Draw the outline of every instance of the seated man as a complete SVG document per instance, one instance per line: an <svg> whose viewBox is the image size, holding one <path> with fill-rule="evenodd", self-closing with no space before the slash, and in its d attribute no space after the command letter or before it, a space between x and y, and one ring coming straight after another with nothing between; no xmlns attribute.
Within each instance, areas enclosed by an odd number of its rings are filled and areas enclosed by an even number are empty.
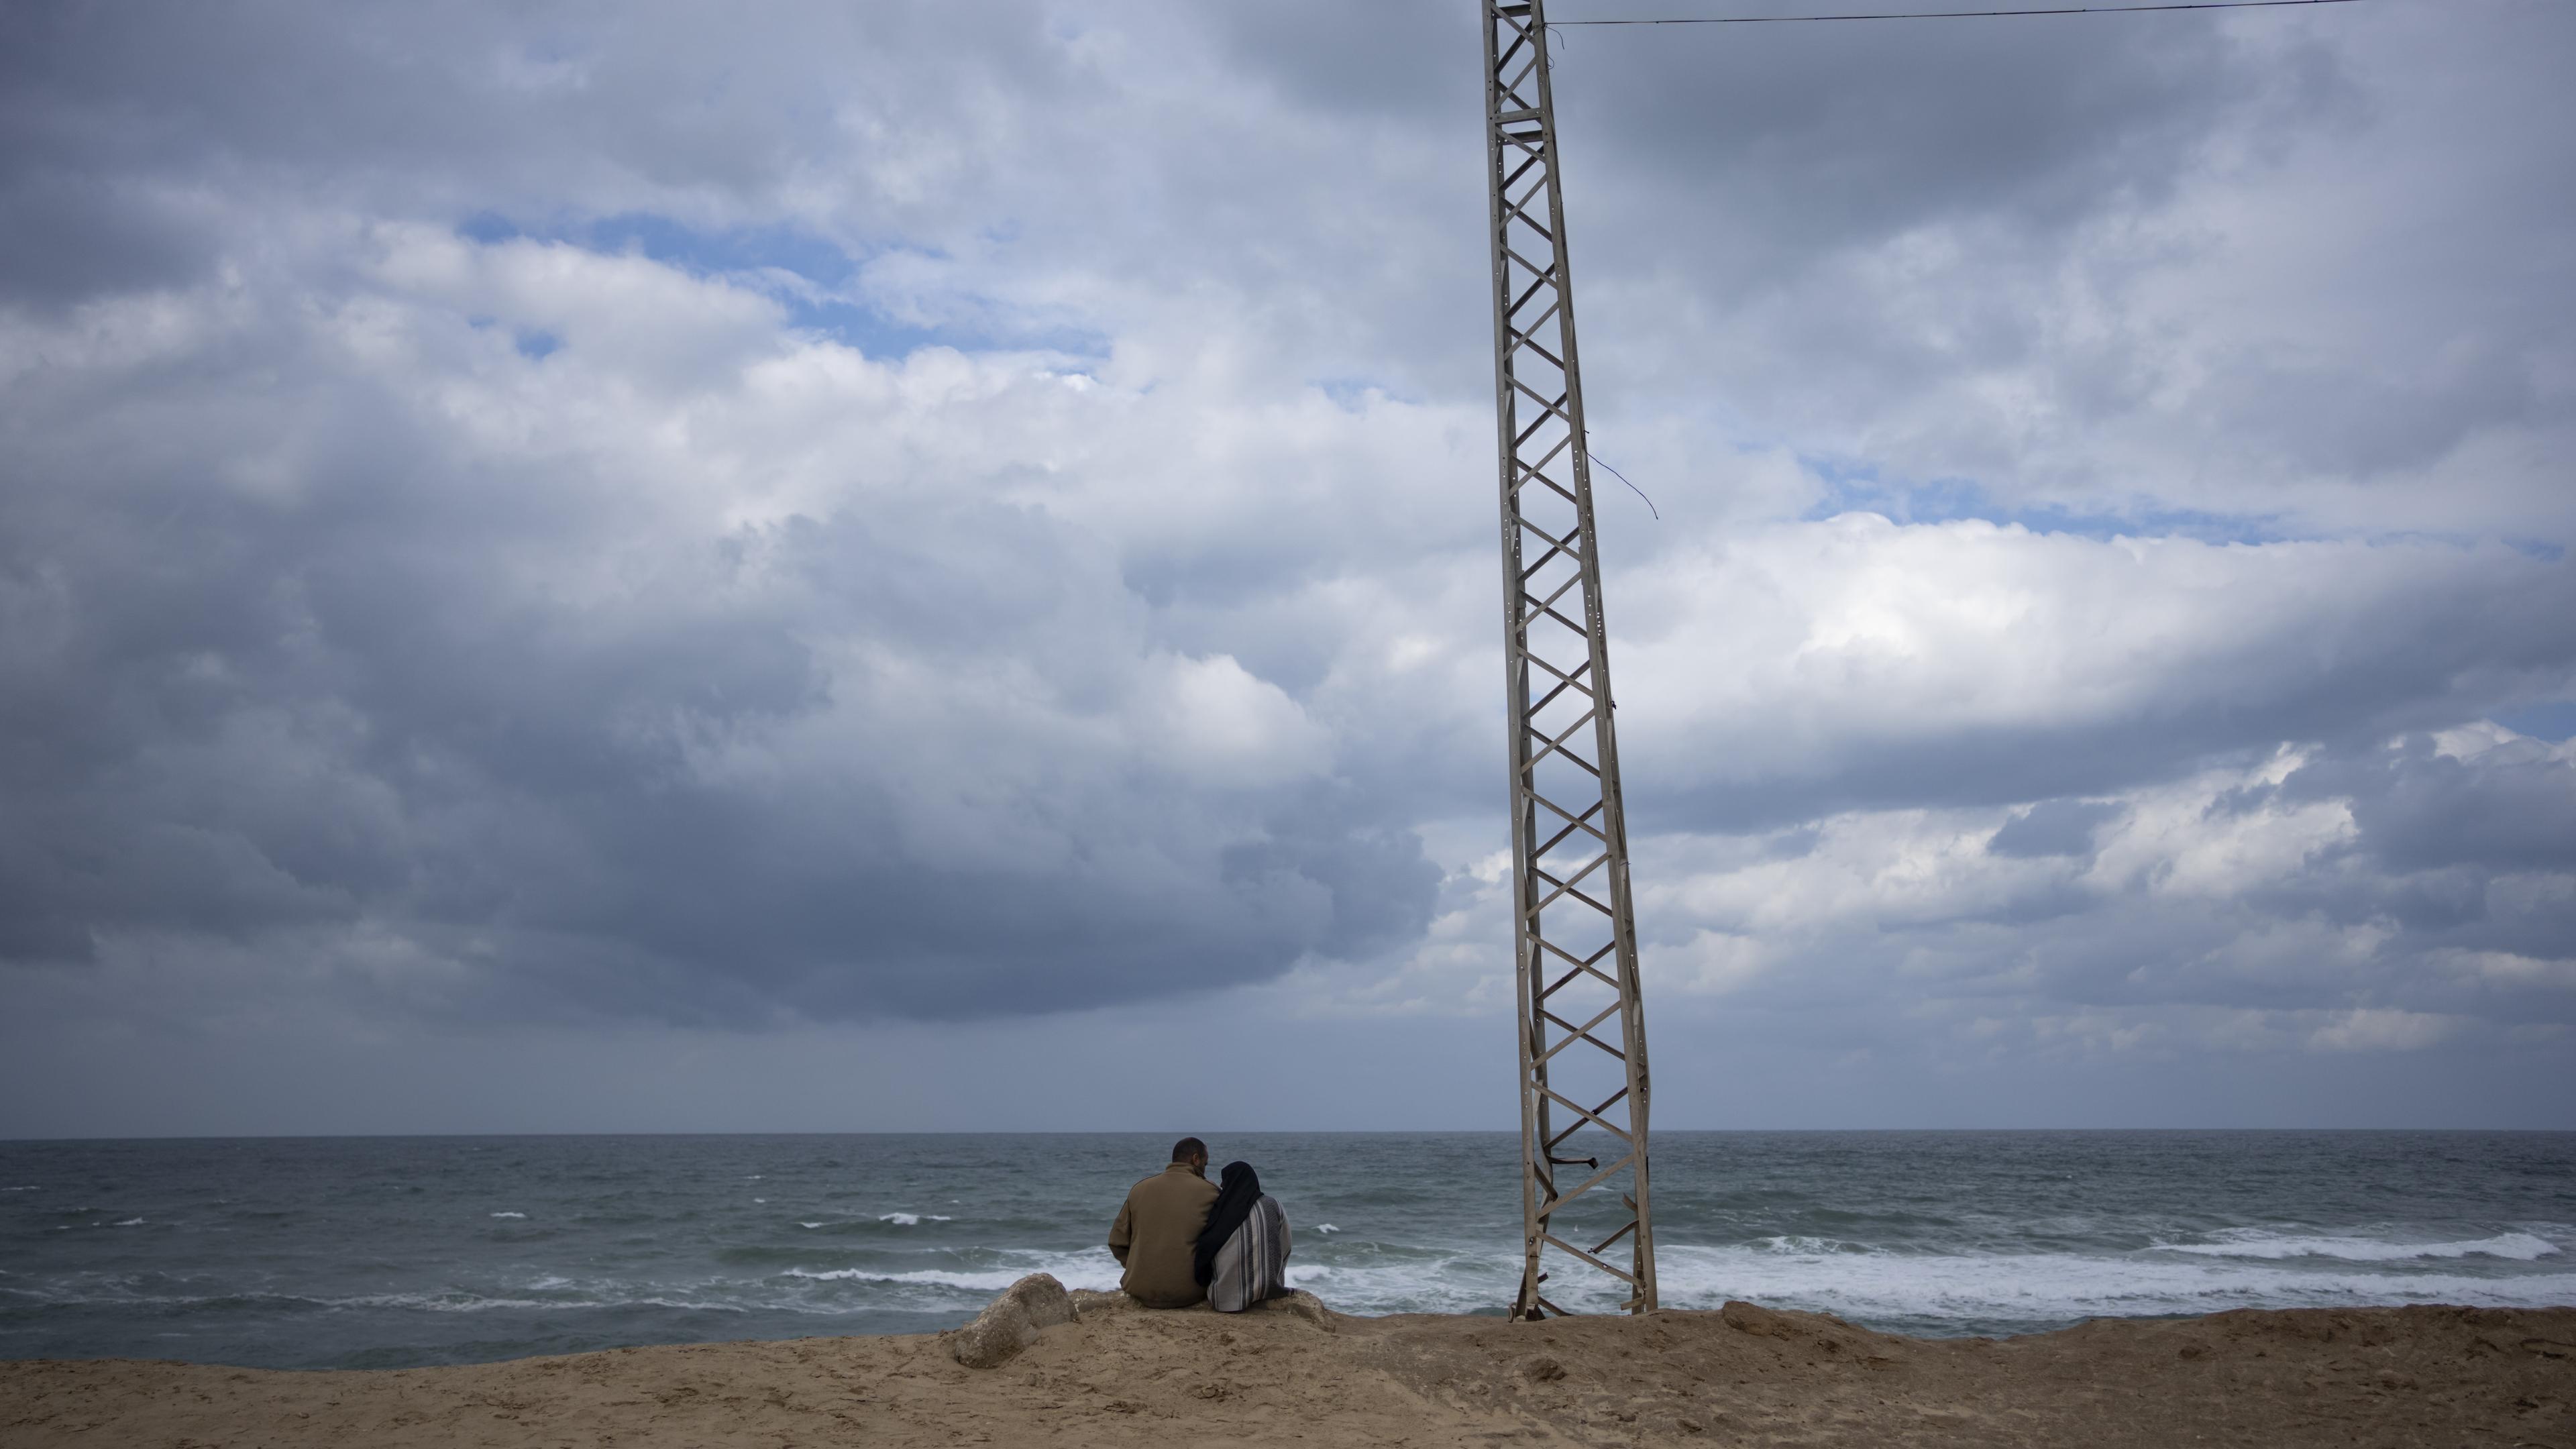
<svg viewBox="0 0 2576 1449"><path fill-rule="evenodd" d="M1132 1186L1110 1233L1107 1245L1125 1269L1120 1286L1132 1297L1149 1308L1186 1308L1204 1301L1205 1291L1195 1272L1194 1252L1219 1190L1203 1176L1208 1157L1206 1146L1196 1137L1185 1137L1173 1146L1170 1166Z"/></svg>

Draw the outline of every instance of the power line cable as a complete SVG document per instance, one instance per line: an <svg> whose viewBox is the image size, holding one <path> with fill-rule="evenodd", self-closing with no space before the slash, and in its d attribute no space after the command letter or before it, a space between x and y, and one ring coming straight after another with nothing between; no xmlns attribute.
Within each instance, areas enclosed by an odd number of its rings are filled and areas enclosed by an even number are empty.
<svg viewBox="0 0 2576 1449"><path fill-rule="evenodd" d="M1649 497L1622 473L1587 448L1586 453L1590 460L1608 470L1647 503L1651 515L1660 522L1660 514Z"/></svg>
<svg viewBox="0 0 2576 1449"><path fill-rule="evenodd" d="M1549 21L1550 30L1577 27L1755 24L2010 17L2217 10L2359 3L2358 0L2189 0L2179 3L1928 12L1851 13L1847 14L1647 18L1614 18Z"/></svg>

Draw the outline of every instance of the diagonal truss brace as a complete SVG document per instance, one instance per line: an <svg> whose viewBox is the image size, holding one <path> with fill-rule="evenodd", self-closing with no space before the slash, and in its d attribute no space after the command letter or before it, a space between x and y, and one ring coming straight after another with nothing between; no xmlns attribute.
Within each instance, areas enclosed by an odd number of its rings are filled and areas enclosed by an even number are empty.
<svg viewBox="0 0 2576 1449"><path fill-rule="evenodd" d="M1556 1265L1596 1269L1630 1312L1657 1306L1646 1152L1649 1084L1622 804L1547 49L1543 0L1483 0L1513 850L1525 1250L1515 1318L1565 1312L1540 1290ZM1587 1250L1557 1231L1558 1213L1599 1208L1615 1195L1609 1234ZM1579 1132L1606 1142L1609 1158L1558 1155ZM1625 1238L1630 1248L1625 1266L1600 1256ZM1559 1167L1590 1168L1583 1181L1561 1185ZM1551 955L1571 966L1552 979Z"/></svg>

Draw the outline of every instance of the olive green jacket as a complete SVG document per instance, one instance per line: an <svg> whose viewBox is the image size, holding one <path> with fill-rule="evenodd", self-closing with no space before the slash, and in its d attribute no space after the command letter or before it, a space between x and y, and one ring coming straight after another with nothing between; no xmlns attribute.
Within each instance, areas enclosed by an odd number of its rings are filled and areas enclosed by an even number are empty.
<svg viewBox="0 0 2576 1449"><path fill-rule="evenodd" d="M1132 1186L1107 1239L1111 1252L1126 1267L1121 1286L1129 1295L1151 1308L1187 1308L1204 1300L1206 1290L1196 1281L1193 1264L1195 1245L1218 1193L1218 1187L1189 1165L1176 1163Z"/></svg>

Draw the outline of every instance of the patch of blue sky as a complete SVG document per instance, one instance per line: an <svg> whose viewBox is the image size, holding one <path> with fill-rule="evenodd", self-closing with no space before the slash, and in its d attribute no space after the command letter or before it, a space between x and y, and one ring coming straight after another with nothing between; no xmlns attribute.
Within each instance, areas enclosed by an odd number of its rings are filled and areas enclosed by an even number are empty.
<svg viewBox="0 0 2576 1449"><path fill-rule="evenodd" d="M2525 736L2557 743L2576 738L2576 699L2560 699L2499 712L2491 716L2492 721Z"/></svg>
<svg viewBox="0 0 2576 1449"><path fill-rule="evenodd" d="M1418 404L1422 399L1400 394L1381 379L1352 376L1340 376L1315 379L1309 383L1344 411L1355 412L1363 411L1372 393L1389 402L1401 404Z"/></svg>
<svg viewBox="0 0 2576 1449"><path fill-rule="evenodd" d="M2180 536L2216 543L2264 543L2298 535L2273 515L2233 515L2198 510L2145 507L2122 511L2085 511L2054 504L2005 504L1972 480L1892 481L1867 468L1802 456L1801 461L1826 483L1824 496L1805 514L1809 522L1853 511L1877 512L1901 523L1932 523L1974 519L2000 524L2017 524L2033 531L2101 539L2119 536Z"/></svg>
<svg viewBox="0 0 2576 1449"><path fill-rule="evenodd" d="M484 211L468 216L454 228L459 236L482 245L492 245L528 234L516 224L497 212Z"/></svg>
<svg viewBox="0 0 2576 1449"><path fill-rule="evenodd" d="M1038 352L1078 361L1099 362L1109 357L1108 337L1096 331L1029 320L1013 325L996 325L988 318L975 322L909 323L865 304L827 295L773 292L773 297L785 308L791 326L831 338L874 358L898 358L925 347L948 347L963 352Z"/></svg>
<svg viewBox="0 0 2576 1449"><path fill-rule="evenodd" d="M553 223L525 224L500 213L487 211L468 216L456 229L461 236L485 246L520 238L570 243L586 250L612 254L635 254L702 277L776 270L823 287L845 286L856 274L859 262L838 244L792 227L778 226L702 230L654 213L626 213Z"/></svg>
<svg viewBox="0 0 2576 1449"><path fill-rule="evenodd" d="M718 277L759 290L780 304L791 327L830 338L874 358L899 358L926 347L946 346L961 351L1036 351L1094 360L1108 356L1108 340L1098 332L1033 318L1012 318L1007 309L976 301L974 318L931 322L908 321L851 295L865 259L822 237L787 225L705 230L653 213L624 213L545 226L524 225L498 213L480 212L464 220L457 233L484 246L523 237L570 244L601 253L637 255L700 277Z"/></svg>
<svg viewBox="0 0 2576 1449"><path fill-rule="evenodd" d="M661 264L706 277L766 271L784 272L826 289L845 286L855 277L860 262L837 244L794 228L777 226L701 231L664 216L647 213L628 213L593 219L585 225L584 246L595 251L640 254Z"/></svg>
<svg viewBox="0 0 2576 1449"><path fill-rule="evenodd" d="M514 350L535 361L562 349L562 338L549 331L531 328L509 328ZM471 314L465 319L468 327L476 331L487 331L503 326L500 319L488 314Z"/></svg>

